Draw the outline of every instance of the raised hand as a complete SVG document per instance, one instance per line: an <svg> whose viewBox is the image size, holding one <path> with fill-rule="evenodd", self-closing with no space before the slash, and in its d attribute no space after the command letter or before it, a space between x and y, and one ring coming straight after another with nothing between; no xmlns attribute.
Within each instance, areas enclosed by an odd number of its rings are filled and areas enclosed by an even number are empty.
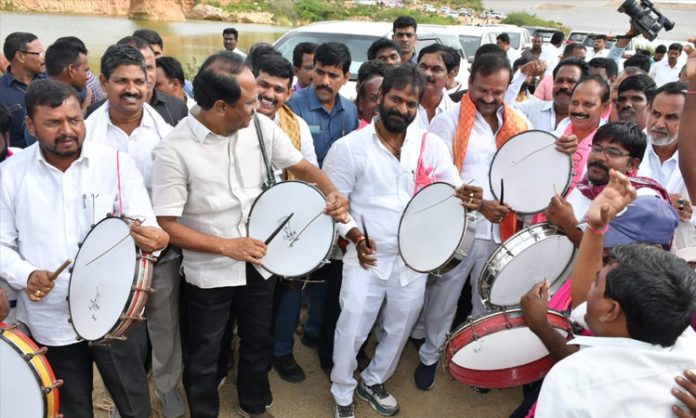
<svg viewBox="0 0 696 418"><path fill-rule="evenodd" d="M594 229L602 229L636 198L636 191L626 176L611 168L609 184L604 189L593 201L587 213L587 221Z"/></svg>

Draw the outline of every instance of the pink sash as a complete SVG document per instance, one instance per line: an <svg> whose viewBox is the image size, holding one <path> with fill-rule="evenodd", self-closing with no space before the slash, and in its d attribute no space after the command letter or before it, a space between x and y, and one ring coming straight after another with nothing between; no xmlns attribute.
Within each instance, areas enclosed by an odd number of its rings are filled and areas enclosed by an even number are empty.
<svg viewBox="0 0 696 418"><path fill-rule="evenodd" d="M433 167L426 167L423 158L425 148L427 132L424 132L421 142L421 146L416 169L414 176L414 195L424 187L428 185L433 183Z"/></svg>

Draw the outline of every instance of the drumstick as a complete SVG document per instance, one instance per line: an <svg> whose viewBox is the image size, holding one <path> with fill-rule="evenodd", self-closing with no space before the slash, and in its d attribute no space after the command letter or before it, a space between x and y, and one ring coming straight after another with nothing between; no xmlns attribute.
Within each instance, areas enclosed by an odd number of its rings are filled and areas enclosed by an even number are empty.
<svg viewBox="0 0 696 418"><path fill-rule="evenodd" d="M294 214L295 213L292 213L286 217L280 224L264 242L265 245L268 245L290 220Z"/></svg>
<svg viewBox="0 0 696 418"><path fill-rule="evenodd" d="M456 197L456 195L452 194L432 204L410 214L409 216L413 216L443 203L449 199L452 198ZM473 178L464 185L468 185L472 183L475 179L476 178Z"/></svg>
<svg viewBox="0 0 696 418"><path fill-rule="evenodd" d="M366 246L368 249L372 250L367 229L364 221L364 217L361 216L361 220L363 232L365 238Z"/></svg>
<svg viewBox="0 0 696 418"><path fill-rule="evenodd" d="M48 278L50 279L48 280L54 281L58 276L61 273L72 263L72 259L67 259L67 260L53 272L49 274Z"/></svg>
<svg viewBox="0 0 696 418"><path fill-rule="evenodd" d="M500 205L504 205L504 181L502 177L500 180L500 199L499 201Z"/></svg>

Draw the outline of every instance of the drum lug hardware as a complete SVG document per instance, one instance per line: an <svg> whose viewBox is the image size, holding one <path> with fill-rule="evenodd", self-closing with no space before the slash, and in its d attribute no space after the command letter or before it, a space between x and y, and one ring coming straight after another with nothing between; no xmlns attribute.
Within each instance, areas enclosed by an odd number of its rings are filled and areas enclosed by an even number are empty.
<svg viewBox="0 0 696 418"><path fill-rule="evenodd" d="M42 347L37 351L25 354L24 353L22 357L23 357L25 361L29 361L30 360L34 357L38 355L43 355L47 352L47 348L46 347Z"/></svg>
<svg viewBox="0 0 696 418"><path fill-rule="evenodd" d="M145 320L145 317L141 315L134 315L130 316L125 314L122 314L120 317L121 320ZM122 337L108 337L106 338L115 339L119 339ZM126 338L122 339L125 340L125 339Z"/></svg>
<svg viewBox="0 0 696 418"><path fill-rule="evenodd" d="M472 331L472 339L473 337L474 341L478 341L479 340L479 336L476 331L476 329L473 323L473 320L471 316L468 317L469 326L471 327Z"/></svg>
<svg viewBox="0 0 696 418"><path fill-rule="evenodd" d="M330 264L332 262L329 260L325 259L323 260L319 263L323 266Z"/></svg>
<svg viewBox="0 0 696 418"><path fill-rule="evenodd" d="M52 392L53 390L54 389L62 386L64 382L63 381L62 379L57 379L59 380L54 381L52 385L47 387L42 387L42 391L44 394L48 394Z"/></svg>
<svg viewBox="0 0 696 418"><path fill-rule="evenodd" d="M510 330L513 327L508 316L506 309L503 309L503 316L505 320L505 323L506 329Z"/></svg>
<svg viewBox="0 0 696 418"><path fill-rule="evenodd" d="M514 257L514 254L503 244L501 244L501 246L506 253L511 257Z"/></svg>
<svg viewBox="0 0 696 418"><path fill-rule="evenodd" d="M139 287L135 285L134 284L131 288L132 291L141 291L145 292L149 294L152 294L156 292L156 289L155 289L151 287Z"/></svg>
<svg viewBox="0 0 696 418"><path fill-rule="evenodd" d="M533 231L531 227L529 225L527 228L527 232L533 237L535 241L539 241L540 239L540 235Z"/></svg>

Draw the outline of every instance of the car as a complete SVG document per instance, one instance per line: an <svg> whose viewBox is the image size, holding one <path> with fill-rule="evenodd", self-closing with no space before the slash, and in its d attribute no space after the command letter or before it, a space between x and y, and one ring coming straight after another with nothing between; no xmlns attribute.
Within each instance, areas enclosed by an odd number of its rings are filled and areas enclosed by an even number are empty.
<svg viewBox="0 0 696 418"><path fill-rule="evenodd" d="M624 50L622 57L624 60L634 55L636 51L635 46L632 39ZM583 41L583 45L585 46L588 51L594 47L594 41L597 34L589 33ZM617 37L613 35L607 35L607 40L605 43L605 49L611 50L617 41Z"/></svg>
<svg viewBox="0 0 696 418"><path fill-rule="evenodd" d="M565 42L566 44L571 43L583 43L587 37L588 35L592 33L591 31L581 30L574 30L569 33L569 34Z"/></svg>
<svg viewBox="0 0 696 418"><path fill-rule="evenodd" d="M314 23L289 31L276 41L273 45L286 59L292 61L292 54L296 45L301 42L314 42L319 44L327 42L337 42L344 43L348 48L351 54L352 62L350 68L350 80L341 90L341 94L352 99L356 96L355 83L360 65L367 60L367 51L370 45L377 39L386 37L390 38L392 34L392 23L386 22L330 21L324 21ZM438 43L450 46L457 50L461 58L460 70L456 80L466 83L468 79L468 65L467 56L456 33L447 26L423 24L418 24L418 39L416 50L416 54L423 48L433 43Z"/></svg>
<svg viewBox="0 0 696 418"><path fill-rule="evenodd" d="M518 50L521 53L523 49L531 44L531 38L529 32L525 29L517 26L499 24L501 25L459 25L451 27L453 31L457 33L462 47L470 61L468 62L473 62L473 58L476 51L481 45L496 43L496 37L502 33L506 33L510 36L511 42L511 48Z"/></svg>
<svg viewBox="0 0 696 418"><path fill-rule="evenodd" d="M538 34L542 36L544 43L549 44L552 38L555 33L562 33L562 31L556 28L543 27L535 26L522 26L527 29L529 33L532 37Z"/></svg>

